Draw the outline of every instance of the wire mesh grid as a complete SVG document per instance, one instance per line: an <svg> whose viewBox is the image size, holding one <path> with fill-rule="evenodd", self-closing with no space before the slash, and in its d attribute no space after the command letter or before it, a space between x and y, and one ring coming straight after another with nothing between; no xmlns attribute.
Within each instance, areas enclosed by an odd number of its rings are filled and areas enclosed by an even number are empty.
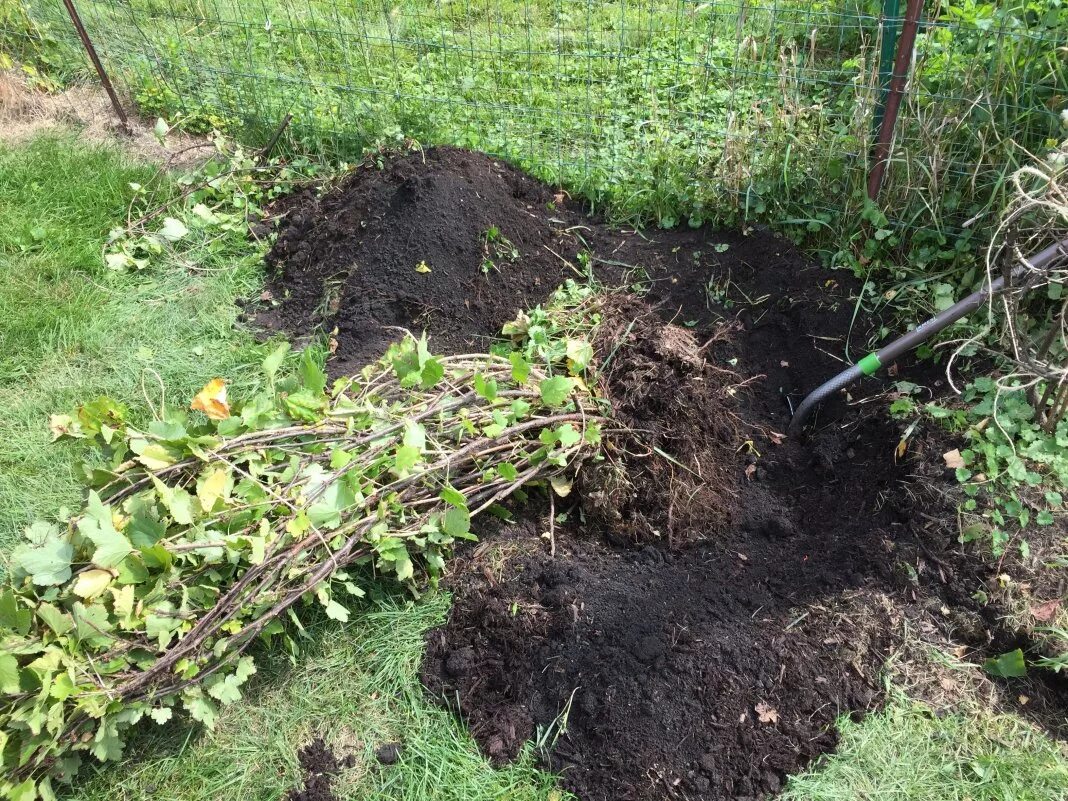
<svg viewBox="0 0 1068 801"><path fill-rule="evenodd" d="M78 0L89 32L108 65L145 113L183 118L187 127L239 129L249 141L263 141L286 114L294 115L287 134L291 146L343 157L408 136L424 144L448 143L483 150L584 195L616 216L676 222L773 220L802 231L850 236L863 209L865 177L888 72L883 42L901 27L898 2L831 0L810 3L676 0L400 0ZM944 0L925 9L880 205L899 230L954 234L977 229L1002 206L1007 175L1058 137L1068 88L1068 17L1055 1L989 4Z"/></svg>

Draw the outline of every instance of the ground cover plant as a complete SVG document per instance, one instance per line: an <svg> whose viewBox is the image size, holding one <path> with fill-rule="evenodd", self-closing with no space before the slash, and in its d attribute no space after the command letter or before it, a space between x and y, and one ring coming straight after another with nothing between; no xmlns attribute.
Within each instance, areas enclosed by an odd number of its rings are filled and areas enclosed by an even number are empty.
<svg viewBox="0 0 1068 801"><path fill-rule="evenodd" d="M286 113L293 115L287 140L300 150L351 154L407 138L472 147L503 156L551 183L561 183L617 217L675 224L771 222L823 249L825 256L863 271L876 264L915 276L927 268L953 285L973 265L988 222L1004 204L1007 175L1059 134L1064 62L1048 55L1064 45L1064 11L1058 2L976 3L955 0L929 5L919 36L915 74L897 137L897 149L880 204L865 202L866 167L889 65L880 61L879 2L851 2L763 6L677 2L587 4L576 8L501 0L464 4L402 3L386 9L378 4L275 1L262 6L98 1L83 8L90 31L144 113L162 116L195 131L230 130L264 142ZM58 5L6 1L1 41L8 54L51 80L64 80L84 62ZM933 284L907 287L929 299ZM889 258L905 245L910 258Z"/></svg>
<svg viewBox="0 0 1068 801"><path fill-rule="evenodd" d="M623 557L627 565L652 577L668 575L657 570L655 555L663 547L668 565L680 564L670 545L656 539L658 531L682 538L701 535L701 521L682 505L666 508L654 498L660 480L681 489L695 478L689 471L701 469L706 477L717 459L747 495L738 522L752 531L750 543L766 541L767 561L760 548L745 546L745 559L730 551L713 557L739 576L726 585L748 580L756 592L801 602L788 586L798 583L793 575L783 590L775 578L753 581L747 562L764 567L780 562L786 570L803 570L816 587L825 580L838 582L837 563L850 564L849 560L832 557L816 562L812 554L820 554L807 529L792 529L805 519L782 505L761 506L751 502L754 493L776 487L776 476L811 469L828 481L837 503L842 506L835 482L859 470L884 469L888 489L906 478L887 467L899 432L870 420L842 442L828 435L814 445L815 461L806 456L792 466L776 453L775 435L789 412L780 396L799 391L801 376L829 369L835 363L790 330L821 330L827 319L837 320L838 331L845 331L852 311L849 286L840 278L827 296L827 275L804 263L785 243L766 236L712 231L682 231L646 239L614 233L612 239L601 240L596 229L567 233L569 212L566 199L554 198L552 189L527 185L527 195L514 192L524 184L503 165L487 164L474 154L468 155L467 177L453 183L448 175L459 166L450 156L433 153L413 155L407 163L380 176L393 185L375 190L380 181L373 170L357 180L370 193L376 191L395 200L385 207L410 218L415 227L445 198L453 207L474 206L477 195L488 196L487 209L468 210L460 222L441 231L454 235L470 252L443 247L437 257L409 258L405 251L380 244L375 249L361 243L358 234L345 247L360 248L361 268L375 252L396 261L378 282L384 287L375 303L357 304L368 289L344 261L329 265L317 290L301 296L322 310L319 321L336 340L318 353L347 349L354 359L360 353L358 333L368 330L367 321L431 329L431 343L449 328L450 321L465 322L450 345L462 352L473 342L486 343L499 323L514 318L517 308L531 308L540 292L546 294L567 275L578 278L588 268L608 279L617 268L630 284L665 302L664 315L676 319L678 331L661 338L644 337L658 346L650 350L635 347L641 332L624 324L614 329L611 343L600 351L600 361L618 365L622 375L645 376L640 383L654 388L672 376L691 377L701 362L692 352L719 332L722 311L713 303L716 298L730 301L746 333L736 335L738 343L754 343L733 354L731 339L716 338L703 353L711 365L724 370L705 382L713 394L746 378L730 376L741 367L747 377L760 353L761 338L774 345L760 371L766 378L738 388L741 397L753 391L758 404L774 423L766 431L752 430L735 453L729 426L724 429L723 451L711 462L686 449L686 439L678 434L688 425L708 426L709 416L727 421L730 416L708 411L714 406L687 404L680 384L678 405L663 407L655 392L624 395L625 404L612 411L632 414L649 424L671 414L671 422L652 433L653 456L645 460L650 472L635 472L643 462L632 463L624 474L641 476L634 487L605 484L571 488L570 500L558 498L555 516L529 508L520 515L535 527L524 538L528 543L551 542L538 534L553 534L559 561L574 549L584 549L597 540L592 531L621 531L624 555L628 539L647 537L650 550L638 551L649 564ZM355 611L382 607L364 622L362 613L345 627L335 620L312 623L314 634L326 642L295 668L270 663L264 667L278 670L277 677L255 675L249 680L287 700L285 704L270 703L273 698L236 703L222 710L215 740L188 738L193 730L168 726L148 737L148 759L132 759L130 772L103 771L88 789L75 791L107 797L109 792L154 793L165 787L193 797L237 793L276 797L287 790L308 791L318 774L309 766L302 782L298 774L298 753L318 737L324 739L342 764L352 758L349 768L340 768L331 791L343 798L369 791L395 796L450 797L448 791L461 786L472 796L506 792L547 798L559 793L543 776L533 772L531 748L523 749L520 762L499 773L490 770L447 711L428 706L415 677L420 668L422 630L444 622L440 596L432 596L428 604L414 607L379 597L353 606ZM962 731L975 738L961 753L976 753L979 770L989 767L986 791L1008 793L1015 787L1058 788L1063 782L1063 763L1052 746L1025 723L1013 731L1020 739L1021 753L981 732L989 719L952 715L944 726L938 718L910 712L906 702L895 699L889 711L869 719L872 726L886 725L902 733L900 741L882 737L849 739L846 749L831 763L839 769L825 793L853 793L880 774L883 782L902 782L907 773L889 771L887 762L917 751L926 736L962 737ZM174 273L175 279L188 276L201 260L199 239L192 200L183 211L162 213L130 235L116 236L100 255L127 255L132 263L114 258L108 277L120 284L156 281L160 273ZM358 209L345 218L343 202L332 208L329 194L321 200L308 198L329 220L293 212L288 215L290 234L283 230L275 264L283 279L272 286L271 294L282 301L275 310L284 319L288 299L278 291L298 272L290 264L302 236L314 244L307 263L319 264L316 226L327 225L339 236L347 228L368 230L371 236L384 236L392 229L400 240L410 239L410 231L367 216ZM917 528L903 535L896 527L899 506L882 490L873 493L887 524L884 541L894 543L897 555L871 554L870 564L905 577L905 593L924 589L948 563L960 570L952 533L924 535L940 562L930 562L909 546L909 535L921 535ZM538 757L549 764L581 746L588 700L577 694L570 714L557 721L558 707L534 734ZM508 590L524 584L510 569L518 562L504 550L489 560L488 567L506 601L500 611L501 637L523 631L522 626L539 615L522 595L507 596ZM552 615L559 614L558 625L582 635L584 619L574 620L569 608L596 610L596 586L575 575L553 595L548 584L538 589ZM758 743L786 734L792 706L772 697L764 709L746 709ZM499 197L562 222L545 222L546 229L513 229L509 211L483 183L496 175L504 184ZM487 231L494 227L521 253L518 259L502 261L498 270L482 271ZM804 603L778 627L780 634L800 638L817 637L821 630L819 609L794 622L806 609ZM260 757L245 765L250 746L239 738L243 723L258 725L279 763ZM938 469L926 475L933 484L942 470L938 442L925 445L914 440L910 445L908 471L933 462ZM276 348L250 346L241 369L248 372L248 398L259 385L268 383L260 364ZM784 262L795 269L800 283L788 293L797 303L780 302L783 283L780 274L752 266ZM1024 687L1033 699L1022 711L1039 716L1051 699L1039 684L1009 684L1010 696ZM656 654L661 632L649 631L644 654L675 664L675 636L660 644L667 650ZM337 731L336 707L351 711L356 721L372 720L366 735ZM394 767L374 767L379 746L401 741L400 762ZM852 661L874 678L881 645L873 643L870 650L856 653ZM946 771L965 770L969 782L978 775L971 765L961 767L954 753L939 752L934 758ZM365 705L345 693L346 678L355 664L368 683L354 685L353 697L365 686ZM860 776L848 766L863 763L863 754L875 754L889 742L898 742L902 750L880 755ZM614 486L613 503L576 508L577 500ZM461 596L453 623L458 625L477 596L462 584L454 586ZM191 381L180 401L171 400L184 406L215 372L206 370ZM954 596L947 601L959 616L950 628L955 630L975 607ZM517 334L545 322L538 314L526 314L511 331ZM454 659L453 681L479 674L462 659ZM968 785L962 781L928 785L950 798ZM724 526L737 514L729 502L720 497L713 506L726 512ZM171 242L158 234L181 231L167 219L177 220L190 232ZM767 644L759 630L771 613L757 613L755 644ZM418 779L429 774L448 777L444 786L432 787ZM584 519L591 531L573 541L570 528ZM422 282L423 293L407 295L403 289L408 278ZM448 625L430 636L449 642L457 628ZM577 553L578 562L595 567L595 552ZM395 690L374 698L376 678ZM858 540L845 538L837 546L850 553L857 548ZM854 698L837 701L844 711L865 703ZM627 524L621 528L611 525L614 508ZM60 414L73 410L84 397L51 412ZM866 566L854 565L858 580L867 581ZM810 655L833 646L812 641ZM809 522L826 531L838 531L838 525L820 525L815 519ZM912 586L905 564L916 571L918 583ZM849 608L834 607L833 615L849 617ZM93 236L98 247L105 245L103 229ZM479 322L482 313L497 315L491 324ZM725 743L745 730L728 728ZM41 414L36 423L43 435L47 416ZM842 661L830 670L856 670ZM210 393L198 404L207 407L217 393ZM772 712L782 717L779 722L763 722L758 717L773 718ZM429 163L431 175L423 175L416 167ZM984 648L974 644L973 656L984 657ZM141 424L146 427L152 413L144 410ZM349 640L348 632L357 633L368 639ZM55 421L58 426L72 426L73 419ZM242 396L232 385L229 400ZM131 405L143 406L135 391ZM464 300L470 300L474 311L465 311ZM571 355L587 358L577 346ZM890 589L901 590L898 581L891 580ZM313 360L304 372L315 375ZM399 290L390 301L389 285ZM639 493L653 489L653 500ZM656 413L641 404L658 404ZM349 197L357 201L361 194L352 190ZM687 748L679 748L680 756L687 758ZM754 782L766 782L763 771ZM664 773L669 783L679 777ZM721 774L730 780L732 767ZM476 731L483 748L487 747L482 735ZM410 298L422 299L424 303L412 304ZM877 546L877 540L858 542ZM466 183L466 193L455 194ZM188 258L186 248L198 254ZM698 775L682 781L695 782ZM714 658L722 664L722 653Z"/></svg>

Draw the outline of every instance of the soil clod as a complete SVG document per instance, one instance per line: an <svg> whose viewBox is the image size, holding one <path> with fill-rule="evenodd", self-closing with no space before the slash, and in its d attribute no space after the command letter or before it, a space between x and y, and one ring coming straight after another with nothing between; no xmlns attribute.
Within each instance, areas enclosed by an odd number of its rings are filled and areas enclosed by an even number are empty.
<svg viewBox="0 0 1068 801"><path fill-rule="evenodd" d="M333 791L333 784L339 772L347 767L351 767L355 760L351 755L339 760L323 739L317 737L299 751L298 756L303 774L303 788L291 790L286 796L286 801L337 801Z"/></svg>
<svg viewBox="0 0 1068 801"><path fill-rule="evenodd" d="M402 744L398 742L386 743L378 747L375 752L375 756L378 762L383 765L394 765L399 761L402 749Z"/></svg>

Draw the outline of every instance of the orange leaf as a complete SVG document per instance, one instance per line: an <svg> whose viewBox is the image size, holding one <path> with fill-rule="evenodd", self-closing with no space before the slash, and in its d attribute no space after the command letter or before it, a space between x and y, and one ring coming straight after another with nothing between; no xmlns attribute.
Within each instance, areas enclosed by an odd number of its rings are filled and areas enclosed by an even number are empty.
<svg viewBox="0 0 1068 801"><path fill-rule="evenodd" d="M194 398L190 406L192 410L201 411L212 420L222 420L230 417L230 408L227 401L226 380L219 378L215 378L208 382Z"/></svg>
<svg viewBox="0 0 1068 801"><path fill-rule="evenodd" d="M779 715L778 711L765 702L760 702L755 706L754 710L757 714L760 722L766 724L770 724L777 723L779 719Z"/></svg>
<svg viewBox="0 0 1068 801"><path fill-rule="evenodd" d="M965 463L959 449L953 449L943 454L943 458L945 462L946 467L950 469L959 469L965 467Z"/></svg>
<svg viewBox="0 0 1068 801"><path fill-rule="evenodd" d="M1039 604L1031 606L1030 611L1033 617L1040 622L1047 623L1053 620L1056 615L1060 602L1058 598Z"/></svg>

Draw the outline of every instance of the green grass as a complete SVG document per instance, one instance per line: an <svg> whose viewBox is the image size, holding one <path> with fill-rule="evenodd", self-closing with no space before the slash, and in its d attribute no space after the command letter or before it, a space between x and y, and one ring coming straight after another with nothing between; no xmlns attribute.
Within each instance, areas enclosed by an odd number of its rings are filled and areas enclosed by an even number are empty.
<svg viewBox="0 0 1068 801"><path fill-rule="evenodd" d="M838 721L841 737L837 753L819 762L813 770L791 779L782 801L1062 801L1068 797L1068 761L1062 747L1016 717L971 710L966 714L934 715L928 707L894 692L886 710L869 716L858 725L846 717Z"/></svg>
<svg viewBox="0 0 1068 801"><path fill-rule="evenodd" d="M279 657L268 675L257 675L243 702L227 707L211 735L179 723L140 740L138 755L121 765L102 768L72 796L80 801L120 801L155 797L188 801L274 801L302 782L297 753L312 737L322 736L340 758L353 755L355 764L340 775L334 788L341 799L407 799L422 801L560 799L551 776L535 769L529 750L519 761L499 770L489 765L455 716L426 700L418 678L425 631L444 622L449 606L448 595L434 594L417 603L385 598L373 604L351 624L341 626L327 621L309 630L311 649L292 666ZM395 766L380 767L373 756L377 745L395 741L403 743L402 758Z"/></svg>
<svg viewBox="0 0 1068 801"><path fill-rule="evenodd" d="M37 516L54 516L61 505L71 506L80 499L74 465L83 450L73 443L49 444L48 415L69 412L81 403L106 393L128 404L138 420L145 420L162 401L184 407L196 390L215 375L225 376L241 387L255 381L261 350L249 333L234 327L236 295L247 295L259 286L261 269L255 256L233 259L231 269L211 269L192 274L181 268L154 270L147 274L120 275L105 268L100 255L108 230L123 221L131 193L129 182L148 183L155 169L127 163L113 150L76 146L71 136L40 139L25 148L0 150L0 313L0 413L4 433L0 441L0 544L10 545L22 526Z"/></svg>

